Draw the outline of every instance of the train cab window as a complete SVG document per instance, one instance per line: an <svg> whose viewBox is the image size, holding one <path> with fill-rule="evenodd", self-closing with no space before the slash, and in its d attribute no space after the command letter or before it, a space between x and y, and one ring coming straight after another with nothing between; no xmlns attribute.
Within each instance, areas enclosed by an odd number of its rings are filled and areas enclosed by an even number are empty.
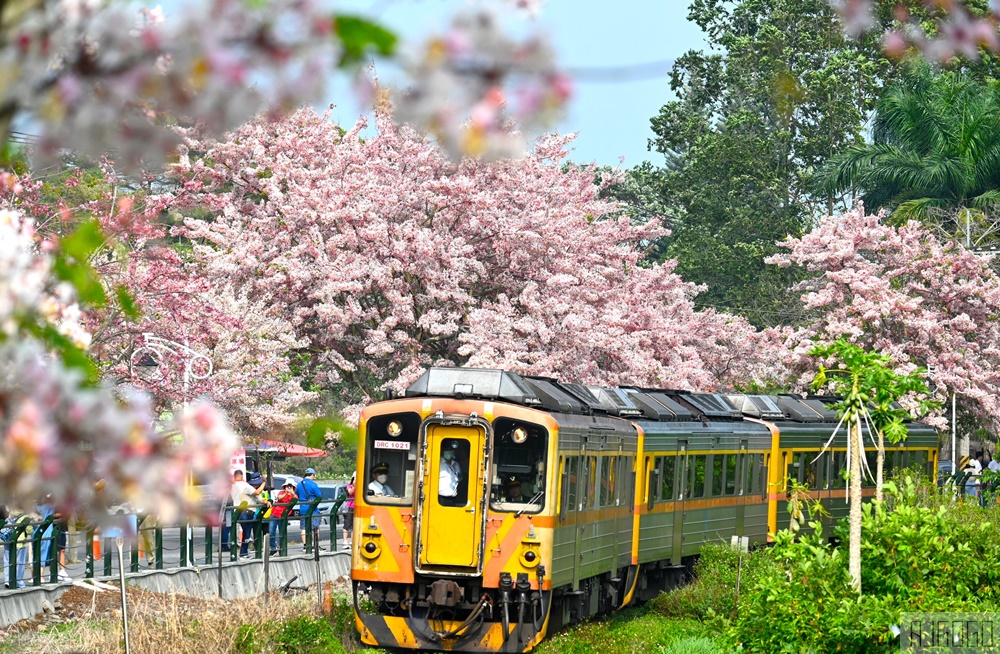
<svg viewBox="0 0 1000 654"><path fill-rule="evenodd" d="M366 502L378 504L412 504L419 434L421 421L419 414L413 413L374 416L369 419L364 430L366 450L365 454L368 465L364 482Z"/></svg>
<svg viewBox="0 0 1000 654"><path fill-rule="evenodd" d="M676 466L678 457L674 456L667 456L662 458L662 483L660 496L660 500L668 501L674 499L675 487Z"/></svg>
<svg viewBox="0 0 1000 654"><path fill-rule="evenodd" d="M507 418L499 418L494 423L494 448L491 481L490 505L493 510L500 511L535 513L542 510L546 496L548 449L548 431L540 425Z"/></svg>
<svg viewBox="0 0 1000 654"><path fill-rule="evenodd" d="M766 471L764 467L764 455L759 453L750 455L746 471L748 482L749 493L754 494L761 493L764 486L764 479L766 475Z"/></svg>
<svg viewBox="0 0 1000 654"><path fill-rule="evenodd" d="M915 450L910 452L910 466L915 468L922 473L927 474L929 473L928 468L928 461L927 452L923 450Z"/></svg>

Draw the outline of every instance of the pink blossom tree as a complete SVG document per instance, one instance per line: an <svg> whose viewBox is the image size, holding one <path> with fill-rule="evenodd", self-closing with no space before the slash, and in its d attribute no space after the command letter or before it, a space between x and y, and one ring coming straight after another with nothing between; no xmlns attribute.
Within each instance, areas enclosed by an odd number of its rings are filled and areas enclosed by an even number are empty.
<svg viewBox="0 0 1000 654"><path fill-rule="evenodd" d="M770 258L768 262L783 266L800 265L814 275L799 286L805 307L815 315L812 323L792 336L792 366L805 373L809 366L805 354L814 344L829 344L842 336L869 350L890 356L900 374L908 374L919 366L931 369L931 380L943 390L957 393L961 403L996 431L1000 426L1000 330L995 319L1000 307L1000 281L989 266L989 258L971 252L954 242L942 243L916 223L897 228L884 225L881 214L867 216L860 205L846 215L824 217L812 232L780 244L789 251Z"/></svg>
<svg viewBox="0 0 1000 654"><path fill-rule="evenodd" d="M42 219L41 235L54 243L80 223L92 218L100 227L100 243L87 259L103 287L107 300L81 316L90 352L105 379L128 383L151 393L156 411L170 410L198 397L206 397L225 409L234 426L247 436L267 435L296 425L304 416L300 407L316 395L303 389L299 378L290 371L288 352L303 346L277 308L241 296L227 281L202 279L181 248L170 242L166 225L158 219L163 204L145 191L133 189L104 161L106 188L100 197L76 206L50 206L40 194L41 185L30 178L23 179L21 192L6 199ZM213 374L204 377L194 368L185 380L186 356L165 354L154 380L142 380L131 368L147 333L189 346L213 362Z"/></svg>
<svg viewBox="0 0 1000 654"><path fill-rule="evenodd" d="M191 239L210 284L225 279L251 300L282 306L298 338L309 341L303 352L317 385L336 387L345 406L369 401L380 388L401 389L426 365L472 363L597 382L626 382L704 388L726 386L765 371L768 348L755 349L755 330L738 318L694 311L691 301L698 289L674 275L672 265L639 266L642 251L657 230L616 216L617 205L601 197L593 168L560 167L569 137L542 138L528 157L495 163L469 158L456 162L412 129L395 125L384 112L377 115L378 137L361 139L362 122L345 132L310 110L303 110L281 123L253 122L219 143L191 141L175 172L186 191L172 197L176 207L209 207L213 218L186 220L182 234Z"/></svg>

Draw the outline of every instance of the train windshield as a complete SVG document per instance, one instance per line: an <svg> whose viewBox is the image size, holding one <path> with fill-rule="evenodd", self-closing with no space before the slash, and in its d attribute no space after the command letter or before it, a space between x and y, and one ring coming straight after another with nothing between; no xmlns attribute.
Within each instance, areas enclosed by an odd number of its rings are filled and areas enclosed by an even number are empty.
<svg viewBox="0 0 1000 654"><path fill-rule="evenodd" d="M494 460L491 484L491 509L498 511L533 513L543 510L546 494L546 467L548 443L548 431L540 425L500 417L494 424Z"/></svg>
<svg viewBox="0 0 1000 654"><path fill-rule="evenodd" d="M368 503L403 504L412 504L417 453L417 444L421 420L418 413L402 413L371 417L365 429L367 471L365 478L365 498Z"/></svg>

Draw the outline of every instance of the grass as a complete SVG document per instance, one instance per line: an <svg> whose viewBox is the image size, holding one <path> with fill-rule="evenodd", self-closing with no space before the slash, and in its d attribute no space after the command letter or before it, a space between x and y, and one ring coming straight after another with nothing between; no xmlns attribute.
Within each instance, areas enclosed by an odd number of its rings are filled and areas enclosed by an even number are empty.
<svg viewBox="0 0 1000 654"><path fill-rule="evenodd" d="M599 652L613 654L629 654L636 652L666 654L714 654L723 652L722 645L714 640L702 623L689 619L668 619L647 605L622 611L607 619L588 622L565 630L545 640L536 650L540 654L587 654L591 652Z"/></svg>
<svg viewBox="0 0 1000 654"><path fill-rule="evenodd" d="M275 598L266 603L259 599L209 603L195 610L174 600L138 602L128 608L131 654L314 654L337 654L362 650L376 654L382 650L364 648L358 639L353 620L340 613L353 609L348 601L334 601L333 616L322 616L311 593L284 600ZM0 641L0 654L67 654L71 653L100 654L123 651L123 638L120 619L91 619L50 625L42 629L14 634Z"/></svg>

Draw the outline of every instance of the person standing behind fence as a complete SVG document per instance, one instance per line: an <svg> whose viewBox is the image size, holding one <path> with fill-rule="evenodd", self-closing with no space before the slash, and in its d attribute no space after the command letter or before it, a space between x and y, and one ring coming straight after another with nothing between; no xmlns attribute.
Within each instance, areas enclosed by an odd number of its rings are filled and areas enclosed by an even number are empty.
<svg viewBox="0 0 1000 654"><path fill-rule="evenodd" d="M354 472L346 488L347 497L344 503L343 518L343 529L344 545L345 549L349 549L353 530L353 524L355 504L356 482L356 472Z"/></svg>
<svg viewBox="0 0 1000 654"><path fill-rule="evenodd" d="M238 516L242 529L242 538L240 548L240 558L249 558L249 544L252 537L254 528L252 520L255 516L255 511L259 503L258 497L263 490L263 484L255 488L245 481L243 471L237 469L233 474L233 483L230 493L234 508L234 514Z"/></svg>
<svg viewBox="0 0 1000 654"><path fill-rule="evenodd" d="M6 507L0 506L2 513L0 523L0 545L3 549L2 559L3 563L3 583L6 588L10 582L10 565L16 566L15 578L17 588L25 588L24 574L27 562L28 550L27 546L32 532L31 521L31 516L25 513L15 511L8 513ZM22 533L18 534L17 528L27 525Z"/></svg>
<svg viewBox="0 0 1000 654"><path fill-rule="evenodd" d="M963 471L970 474L965 484L965 495L977 498L979 489L980 482L979 478L982 472L982 462L981 464L982 453L978 452L976 458L969 459L964 468Z"/></svg>
<svg viewBox="0 0 1000 654"><path fill-rule="evenodd" d="M301 539L304 551L310 551L306 547L306 535L307 531L311 532L314 526L319 525L315 516L307 520L305 516L309 508L307 503L317 499L321 498L321 492L318 486L314 480L315 475L315 471L312 467L305 469L304 478L298 485L297 490L297 496L302 503L300 505L300 525Z"/></svg>
<svg viewBox="0 0 1000 654"><path fill-rule="evenodd" d="M292 503L297 499L296 490L296 485L293 479L286 480L272 505L269 524L270 544L270 555L272 556L276 554L278 550L278 530L279 524L285 514L293 505Z"/></svg>

